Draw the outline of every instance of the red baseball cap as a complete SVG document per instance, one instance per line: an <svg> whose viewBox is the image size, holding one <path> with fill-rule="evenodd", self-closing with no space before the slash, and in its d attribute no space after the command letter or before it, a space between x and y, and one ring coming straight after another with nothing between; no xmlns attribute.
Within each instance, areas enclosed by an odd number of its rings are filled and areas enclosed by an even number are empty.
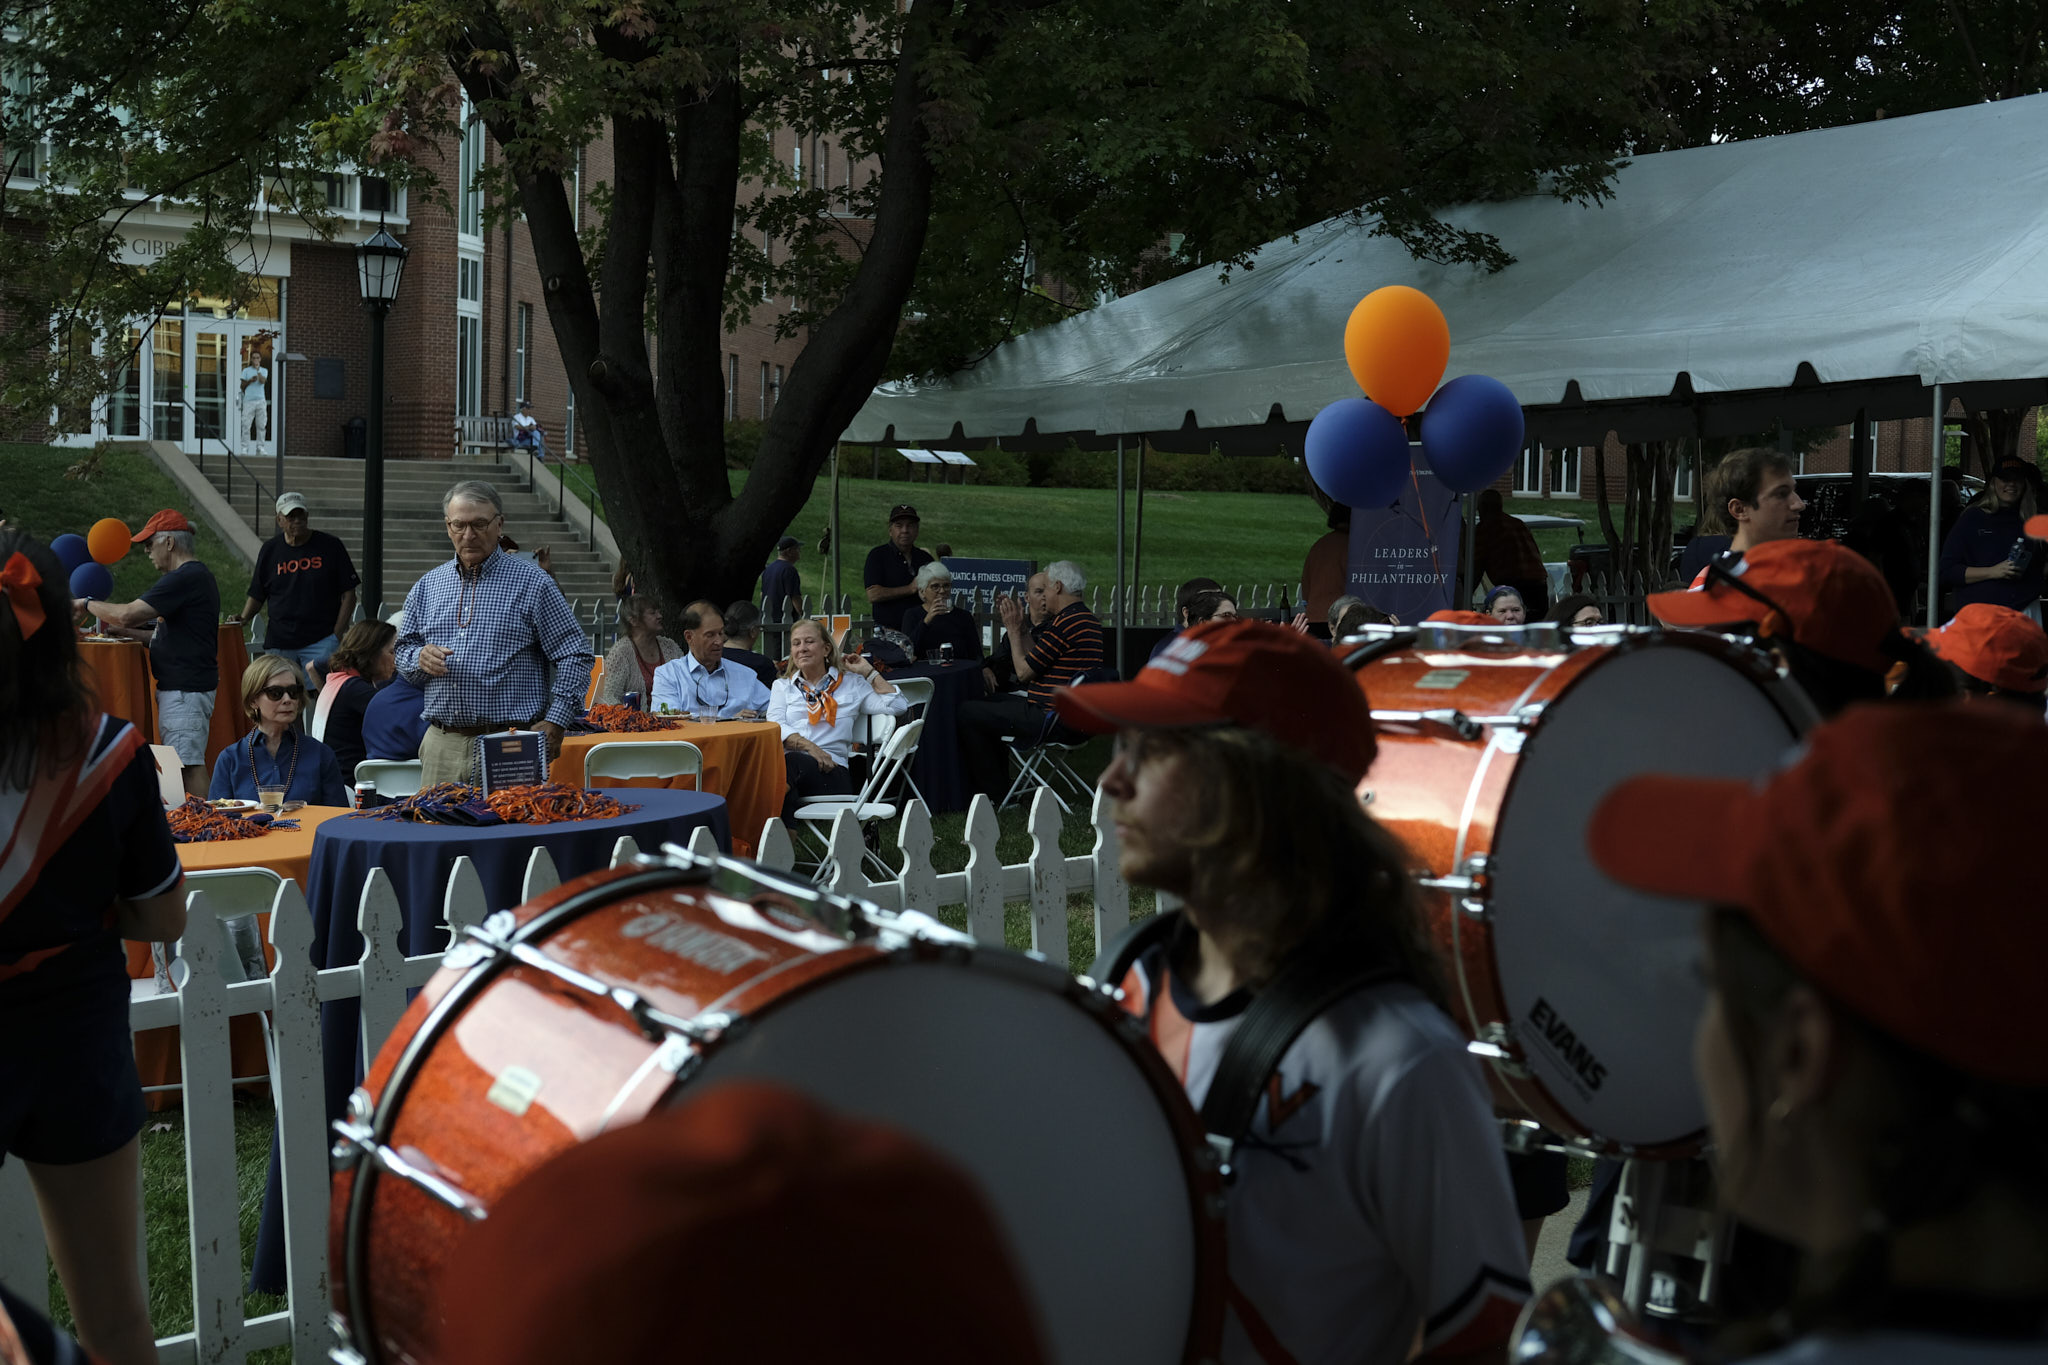
<svg viewBox="0 0 2048 1365"><path fill-rule="evenodd" d="M744 1360L755 1365L874 1364L906 1360L987 1362L991 1365L1041 1365L1040 1329L1002 1233L973 1179L923 1143L882 1126L837 1114L786 1087L740 1081L711 1087L682 1104L562 1151L520 1181L465 1233L434 1291L444 1310L440 1357L451 1365L554 1365L566 1361Z"/></svg>
<svg viewBox="0 0 2048 1365"><path fill-rule="evenodd" d="M1947 624L1924 635L1924 642L1933 653L1982 682L2004 690L2027 693L2048 693L2048 632L2023 613L2004 606L1974 602L1961 608Z"/></svg>
<svg viewBox="0 0 2048 1365"><path fill-rule="evenodd" d="M1170 728L1232 725L1259 730L1331 766L1355 783L1372 764L1376 748L1370 707L1354 676L1335 659L1327 646L1287 628L1256 620L1203 622L1175 638L1129 682L1087 684L1055 692L1054 704L1063 721L1085 732L1105 733L1124 728Z"/></svg>
<svg viewBox="0 0 2048 1365"><path fill-rule="evenodd" d="M1648 606L1659 620L1672 625L1710 628L1743 621L1758 623L1760 635L1789 634L1793 641L1820 654L1882 676L1889 672L1893 662L1883 651L1883 643L1899 629L1897 605L1884 579L1867 559L1833 542L1793 538L1756 545L1726 572L1741 582L1741 589L1709 572L1698 587L1649 595Z"/></svg>
<svg viewBox="0 0 2048 1365"><path fill-rule="evenodd" d="M1446 609L1438 611L1425 618L1425 624L1436 623L1501 627L1506 624L1488 613L1469 610Z"/></svg>
<svg viewBox="0 0 2048 1365"><path fill-rule="evenodd" d="M2035 539L2048 540L2048 515L2038 515L2027 519L2023 527L2023 533L2028 537Z"/></svg>
<svg viewBox="0 0 2048 1365"><path fill-rule="evenodd" d="M1949 702L1856 705L1813 731L1784 768L1754 781L1652 775L1625 780L1606 795L1589 823L1588 842L1595 861L1615 880L1646 892L1739 907L1800 972L1846 1008L1899 1040L1973 1075L2009 1084L2048 1085L2048 1050L2039 1045L2038 1003L2048 938L2036 874L2020 855L2048 825L2048 724L2015 709Z"/></svg>
<svg viewBox="0 0 2048 1365"><path fill-rule="evenodd" d="M141 544L146 543L162 532L184 531L189 532L193 530L191 523L180 513L171 509L164 509L153 515L144 526L142 530L131 537L132 543Z"/></svg>

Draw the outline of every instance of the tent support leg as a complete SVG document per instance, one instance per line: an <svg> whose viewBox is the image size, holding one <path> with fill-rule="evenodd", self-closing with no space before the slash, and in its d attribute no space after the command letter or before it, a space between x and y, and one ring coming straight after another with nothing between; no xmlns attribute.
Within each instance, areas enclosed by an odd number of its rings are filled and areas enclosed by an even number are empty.
<svg viewBox="0 0 2048 1365"><path fill-rule="evenodd" d="M827 620L837 612L841 583L840 491L839 480L841 445L835 441L832 457L831 482L831 519L830 523L832 600L823 613Z"/></svg>
<svg viewBox="0 0 2048 1365"><path fill-rule="evenodd" d="M1125 440L1120 434L1117 446L1116 537L1116 557L1117 561L1115 599L1116 666L1121 674L1124 667L1126 607L1125 512Z"/></svg>
<svg viewBox="0 0 2048 1365"><path fill-rule="evenodd" d="M1136 458L1134 495L1135 507L1135 523L1131 562L1131 584L1133 593L1141 594L1141 567L1144 500L1144 482L1146 451L1146 440L1141 436Z"/></svg>
<svg viewBox="0 0 2048 1365"><path fill-rule="evenodd" d="M1945 453L1945 413L1944 388L1939 382L1933 386L1931 422L1928 545L1928 595L1926 625L1930 630L1939 624L1940 609L1939 569L1942 491L1940 482Z"/></svg>

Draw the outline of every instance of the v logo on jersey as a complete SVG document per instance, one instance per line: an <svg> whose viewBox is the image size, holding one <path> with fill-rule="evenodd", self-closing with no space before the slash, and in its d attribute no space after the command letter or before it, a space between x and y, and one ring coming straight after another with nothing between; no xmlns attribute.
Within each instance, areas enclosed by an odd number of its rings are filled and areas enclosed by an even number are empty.
<svg viewBox="0 0 2048 1365"><path fill-rule="evenodd" d="M1280 1076L1277 1070L1268 1080L1266 1094L1269 1132L1277 1133L1280 1127L1297 1113L1320 1091L1320 1086L1305 1081L1289 1096L1283 1096Z"/></svg>

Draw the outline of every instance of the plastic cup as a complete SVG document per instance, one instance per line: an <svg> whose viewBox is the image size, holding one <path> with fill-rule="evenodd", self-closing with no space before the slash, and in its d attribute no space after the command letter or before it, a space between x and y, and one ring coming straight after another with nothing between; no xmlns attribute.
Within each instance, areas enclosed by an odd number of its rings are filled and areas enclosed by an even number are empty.
<svg viewBox="0 0 2048 1365"><path fill-rule="evenodd" d="M263 809L275 812L281 807L285 798L286 789L282 786L265 785L258 788L258 802Z"/></svg>

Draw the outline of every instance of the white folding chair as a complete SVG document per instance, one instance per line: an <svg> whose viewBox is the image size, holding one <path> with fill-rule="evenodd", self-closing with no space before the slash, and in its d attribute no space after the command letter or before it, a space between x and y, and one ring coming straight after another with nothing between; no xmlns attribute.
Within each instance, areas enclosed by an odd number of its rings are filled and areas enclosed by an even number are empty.
<svg viewBox="0 0 2048 1365"><path fill-rule="evenodd" d="M704 764L702 751L692 743L676 740L638 742L609 742L595 745L586 753L584 761L584 782L586 787L595 787L604 779L693 777L702 790Z"/></svg>
<svg viewBox="0 0 2048 1365"><path fill-rule="evenodd" d="M167 808L173 808L183 804L188 794L183 783L183 765L175 749L167 745L153 744L148 746L157 765L160 796Z"/></svg>
<svg viewBox="0 0 2048 1365"><path fill-rule="evenodd" d="M416 794L423 786L423 764L418 760L387 760L365 759L356 764L354 779L357 784L366 781L373 782L378 796L384 798L399 798Z"/></svg>
<svg viewBox="0 0 2048 1365"><path fill-rule="evenodd" d="M216 932L223 950L219 959L223 979L231 983L267 978L270 969L264 957L258 914L272 912L283 877L269 868L247 867L186 873L184 885L189 913L196 893L205 892L205 909L215 928L188 921L185 934ZM157 969L154 982L136 981L131 984L131 999L171 992L170 964L183 954L183 937L173 944L152 944ZM268 1018L259 1013L270 1076L276 1076L277 1064ZM144 1088L150 1091L182 1090L182 1082ZM235 1076L235 1084L263 1082L263 1076Z"/></svg>
<svg viewBox="0 0 2048 1365"><path fill-rule="evenodd" d="M1084 808L1092 800L1092 786L1075 771L1065 756L1087 743L1087 737L1074 738L1059 728L1049 715L1036 736L1005 736L1004 741L1018 766L1013 782L997 809L1005 809L1035 788L1043 786L1050 790L1064 813L1071 814L1074 809L1067 797L1071 794Z"/></svg>
<svg viewBox="0 0 2048 1365"><path fill-rule="evenodd" d="M936 681L928 678L905 678L891 681L896 690L903 694L913 717L921 717L924 709L933 699L936 689Z"/></svg>
<svg viewBox="0 0 2048 1365"><path fill-rule="evenodd" d="M935 696L936 684L932 679L909 678L900 680L891 680L896 690L904 696L907 706L902 716L879 713L866 716L867 730L866 743L870 754L879 754L898 726L911 720L923 718L924 710ZM912 794L921 800L925 799L911 772L906 766L904 778Z"/></svg>
<svg viewBox="0 0 2048 1365"><path fill-rule="evenodd" d="M805 801L793 812L800 823L794 829L808 840L817 854L816 868L821 881L829 876L831 859L828 839L830 827L841 811L850 810L863 828L864 837L876 822L895 818L898 807L888 799L899 775L906 774L922 732L923 720L912 720L896 728L875 761L867 782L858 795L815 797ZM888 880L896 875L871 846L864 850L864 862L877 870L877 880Z"/></svg>

